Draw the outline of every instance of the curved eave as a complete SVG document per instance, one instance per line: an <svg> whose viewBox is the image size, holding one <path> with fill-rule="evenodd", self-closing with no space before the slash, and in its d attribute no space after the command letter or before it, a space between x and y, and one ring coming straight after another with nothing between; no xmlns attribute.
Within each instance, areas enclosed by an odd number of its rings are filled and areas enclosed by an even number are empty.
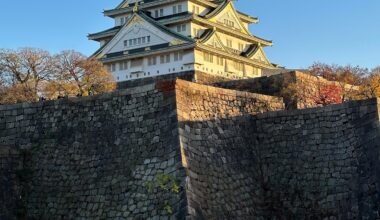
<svg viewBox="0 0 380 220"><path fill-rule="evenodd" d="M273 42L272 41L261 38L254 35L247 35L243 33L231 30L224 26L217 23L211 22L206 19L203 18L198 16L193 16L193 21L197 21L198 22L202 25L208 25L209 28L214 28L214 27L223 32L232 36L233 36L247 40L252 42L259 43L263 46L273 46Z"/></svg>
<svg viewBox="0 0 380 220"><path fill-rule="evenodd" d="M204 31L204 32L197 41L197 42L204 43L206 42L215 34L216 30L214 29L208 29Z"/></svg>
<svg viewBox="0 0 380 220"><path fill-rule="evenodd" d="M118 5L115 9L104 10L103 12L104 16L114 18L120 15L127 13L131 13L132 11L132 7L124 7L126 1L124 1ZM148 2L144 1L144 3L139 6L142 10L143 9L151 7L154 7L158 5L164 4L168 4L172 3L172 0L165 0L163 1L154 1ZM245 22L250 23L258 23L259 21L258 17L253 17L242 12L238 11L237 12L238 16ZM216 8L220 5L209 1L201 0L191 0L191 1L199 4L206 7Z"/></svg>
<svg viewBox="0 0 380 220"><path fill-rule="evenodd" d="M118 32L121 28L121 26L116 26L116 27L109 29L105 31L100 32L92 34L90 34L87 36L89 40L92 40L99 41L103 39L112 37L118 33Z"/></svg>
<svg viewBox="0 0 380 220"><path fill-rule="evenodd" d="M106 10L103 11L104 16L107 16L113 18L126 13L131 13L133 10L134 3L128 5L128 7L124 7L124 2L121 6L114 9ZM145 0L144 3L139 5L139 9L144 9L161 5L165 5L168 4L173 3L173 0L150 0Z"/></svg>
<svg viewBox="0 0 380 220"><path fill-rule="evenodd" d="M269 69L276 69L276 67L269 63L269 64L261 62L237 55L233 54L223 51L221 51L209 46L197 43L196 45L196 49L203 50L209 52L210 52L224 56L228 57L234 60L246 63L246 64L255 65L253 66Z"/></svg>
<svg viewBox="0 0 380 220"><path fill-rule="evenodd" d="M153 55L160 54L164 51L167 52L171 52L181 50L192 49L195 47L195 43L184 43L186 44L177 45L173 45L169 47L164 48L155 50L146 50L142 51L139 53L129 54L124 51L118 52L120 54L116 56L106 57L108 56L100 58L101 61L106 62L112 62L124 59L131 59L135 58L144 57L148 55Z"/></svg>
<svg viewBox="0 0 380 220"><path fill-rule="evenodd" d="M221 4L209 13L205 15L204 16L205 19L209 19L214 17L215 16L216 16L228 6L229 2L228 0L224 0Z"/></svg>
<svg viewBox="0 0 380 220"><path fill-rule="evenodd" d="M250 24L254 23L255 24L259 23L259 18L257 17L253 17L238 11L237 12L239 17L242 21Z"/></svg>
<svg viewBox="0 0 380 220"><path fill-rule="evenodd" d="M241 55L245 57L250 58L256 54L256 53L260 48L260 46L256 44L252 44L247 50L248 51L243 52Z"/></svg>

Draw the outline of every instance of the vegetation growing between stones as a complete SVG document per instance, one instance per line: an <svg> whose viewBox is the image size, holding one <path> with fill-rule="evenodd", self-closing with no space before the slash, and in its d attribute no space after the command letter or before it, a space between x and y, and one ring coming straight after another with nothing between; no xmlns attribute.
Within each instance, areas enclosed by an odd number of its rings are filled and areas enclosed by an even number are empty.
<svg viewBox="0 0 380 220"><path fill-rule="evenodd" d="M151 194L155 193L157 195L164 195L162 196L160 204L157 205L168 214L173 214L174 210L174 209L171 204L171 200L178 198L179 193L180 191L180 187L176 178L169 174L161 173L156 175L153 181L147 181L145 184L148 193Z"/></svg>

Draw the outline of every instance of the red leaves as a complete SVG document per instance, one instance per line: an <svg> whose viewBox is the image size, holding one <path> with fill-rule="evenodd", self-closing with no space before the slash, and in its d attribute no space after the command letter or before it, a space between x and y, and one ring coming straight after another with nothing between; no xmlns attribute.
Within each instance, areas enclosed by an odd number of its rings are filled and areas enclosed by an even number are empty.
<svg viewBox="0 0 380 220"><path fill-rule="evenodd" d="M324 106L332 104L338 104L342 103L342 97L343 93L342 88L336 85L321 85L319 89L318 94L313 98L315 103L315 104Z"/></svg>

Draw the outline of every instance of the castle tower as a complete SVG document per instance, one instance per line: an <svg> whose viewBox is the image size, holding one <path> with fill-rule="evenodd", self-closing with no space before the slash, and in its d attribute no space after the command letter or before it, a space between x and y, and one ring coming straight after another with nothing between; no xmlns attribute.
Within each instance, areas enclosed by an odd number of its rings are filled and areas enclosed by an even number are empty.
<svg viewBox="0 0 380 220"><path fill-rule="evenodd" d="M113 74L118 82L169 74L192 71L197 71L224 78L237 79L259 77L264 69L277 69L274 65L270 63L264 52L263 47L272 46L272 42L258 37L249 32L248 25L258 23L258 19L237 11L231 0L125 0L114 9L104 11L104 15L113 18L115 22L115 26L107 30L89 35L89 39L100 42L100 49L92 55L102 61Z"/></svg>

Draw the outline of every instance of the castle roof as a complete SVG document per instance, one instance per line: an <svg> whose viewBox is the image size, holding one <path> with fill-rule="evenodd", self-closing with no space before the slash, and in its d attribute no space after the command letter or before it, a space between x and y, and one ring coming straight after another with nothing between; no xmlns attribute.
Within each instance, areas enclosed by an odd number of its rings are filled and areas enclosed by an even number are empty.
<svg viewBox="0 0 380 220"><path fill-rule="evenodd" d="M139 17L164 33L169 35L176 39L183 41L190 44L196 41L190 37L185 36L171 30L164 25L161 24L148 15L144 11L140 10L133 14L126 24L105 31L90 35L88 37L102 34L113 33L112 39L106 44L102 46L99 50L95 52L92 56L98 56L116 37L122 31L125 26L126 28L135 17ZM146 47L139 48L117 52L107 54L107 57L111 56L112 57L125 54L133 54L140 53L145 51L149 51L158 50L163 48L167 48L171 46L169 43L162 44L150 46L148 50Z"/></svg>
<svg viewBox="0 0 380 220"><path fill-rule="evenodd" d="M128 0L124 0L123 2L118 5L115 9L105 10L103 12L105 16L114 17L126 13L131 12L133 7L135 3L128 3ZM144 3L140 5L140 8L144 9L164 4L168 4L174 2L171 0L143 0ZM217 8L219 5L224 3L224 0L209 1L205 0L190 0L190 1L204 5L213 8ZM249 15L239 11L237 11L237 13L241 19L245 22L250 23L258 23L259 19L257 17L253 17Z"/></svg>

